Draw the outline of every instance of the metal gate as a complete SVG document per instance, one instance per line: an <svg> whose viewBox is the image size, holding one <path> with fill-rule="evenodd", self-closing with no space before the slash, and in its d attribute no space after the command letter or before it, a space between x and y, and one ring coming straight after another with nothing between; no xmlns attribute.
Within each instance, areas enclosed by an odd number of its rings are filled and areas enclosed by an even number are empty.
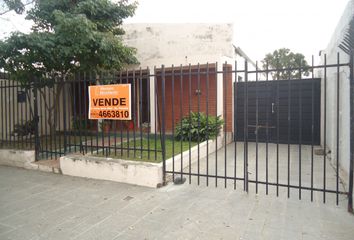
<svg viewBox="0 0 354 240"><path fill-rule="evenodd" d="M320 145L320 111L321 95L320 97L321 85L321 79L294 79L290 80L247 82L239 82L234 86L235 98L235 107L236 126L242 130L245 126L243 115L245 108L245 91L248 90L248 99L246 107L248 111L248 139L251 141L267 142L277 143L275 142L284 143L299 144L300 142L304 144ZM244 132L240 130L236 140L242 141L244 137ZM301 131L301 140L299 137L300 122L302 124ZM301 106L298 101L301 101Z"/></svg>
<svg viewBox="0 0 354 240"><path fill-rule="evenodd" d="M226 63L221 66L217 64L185 68L172 68L164 70L162 76L163 85L174 86L166 89L163 101L169 103L166 107L171 117L166 118L166 126L173 126L177 124L183 124L180 118L186 112L197 112L211 117L222 116L224 124L218 136L202 142L199 138L194 142L189 138L190 147L188 151L165 160L164 173L171 176L173 181L180 182L186 179L189 184L207 185L240 188L247 192L281 195L289 197L295 196L300 199L307 199L311 201L332 202L336 204L349 200L348 208L351 209L352 186L350 179L352 172L352 159L344 153L342 144L351 140L343 135L343 112L351 108L346 108L340 93L348 82L349 72L353 71L352 62L341 63L339 55L336 62L329 64L325 55L323 65L300 66L293 69L259 69L257 63L253 66L246 62L241 69L237 62L231 65ZM279 80L272 79L278 72L293 71L298 72L301 79L290 78ZM198 115L197 124L189 123L190 136L194 131L201 134L204 117ZM349 179L340 174L340 166L346 162L350 163ZM309 77L303 76L304 71L309 71ZM171 132L173 139L176 134L172 127ZM181 143L175 141L173 146Z"/></svg>

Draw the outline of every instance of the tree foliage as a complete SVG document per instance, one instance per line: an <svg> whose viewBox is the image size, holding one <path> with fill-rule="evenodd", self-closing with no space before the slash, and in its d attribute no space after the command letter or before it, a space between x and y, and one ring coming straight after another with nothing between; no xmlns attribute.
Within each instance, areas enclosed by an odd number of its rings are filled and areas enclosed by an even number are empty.
<svg viewBox="0 0 354 240"><path fill-rule="evenodd" d="M263 67L265 69L273 69L278 71L272 71L272 76L274 80L289 79L298 79L304 76L309 76L309 66L303 54L299 53L294 53L289 50L291 49L284 48L276 50L272 53L268 53L262 61Z"/></svg>
<svg viewBox="0 0 354 240"><path fill-rule="evenodd" d="M117 3L107 0L42 0L36 2L34 7L28 12L26 18L34 22L31 33L27 34L16 32L4 41L0 41L0 66L21 81L27 81L35 76L42 79L62 76L78 70L121 69L124 65L138 62L134 56L135 50L124 45L120 37L124 32L121 28L122 20L133 15L137 4L130 4L126 1L121 1Z"/></svg>
<svg viewBox="0 0 354 240"><path fill-rule="evenodd" d="M0 15L2 15L13 10L14 11L19 14L21 14L24 12L25 8L25 6L35 1L32 0L32 1L11 0L2 0L2 3L0 3Z"/></svg>
<svg viewBox="0 0 354 240"><path fill-rule="evenodd" d="M135 50L123 44L121 37L124 33L121 27L123 20L133 15L137 6L137 3L130 3L126 0L115 1L107 0L41 0L35 2L34 6L26 14L26 19L34 21L31 32L27 34L18 32L13 33L6 39L0 42L0 68L6 71L15 79L25 84L31 83L35 79L38 86L51 88L57 99L48 109L53 113L48 115L53 119L47 122L53 126L54 105L58 103L63 84L58 84L58 87L54 93L53 80L64 82L70 74L81 71L119 70L126 65L137 63L135 56ZM9 0L14 3L18 0Z"/></svg>

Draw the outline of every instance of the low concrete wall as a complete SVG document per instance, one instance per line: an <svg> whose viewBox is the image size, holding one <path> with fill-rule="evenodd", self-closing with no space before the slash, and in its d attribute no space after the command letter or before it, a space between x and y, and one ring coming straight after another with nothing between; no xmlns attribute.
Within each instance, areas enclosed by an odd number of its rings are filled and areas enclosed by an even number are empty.
<svg viewBox="0 0 354 240"><path fill-rule="evenodd" d="M29 169L33 169L36 167L32 164L35 160L35 151L14 150L6 149L0 149L0 165L10 166L15 167L19 167Z"/></svg>
<svg viewBox="0 0 354 240"><path fill-rule="evenodd" d="M97 157L71 155L73 156L64 156L60 158L60 167L63 175L67 175L97 179L114 181L150 187L158 187L162 182L162 169L161 164L132 161L117 159Z"/></svg>
<svg viewBox="0 0 354 240"><path fill-rule="evenodd" d="M97 179L114 181L143 186L156 188L162 186L163 170L163 163L152 163L137 161L133 161L118 159L88 156L76 155L68 155L60 158L60 166L62 174L67 175ZM222 147L224 144L225 139L222 137L218 137L218 144L216 148L215 140L209 140L209 154ZM199 145L199 159L205 157L206 155L207 142L204 142ZM198 146L194 146L191 150L191 162L192 164L198 160ZM183 153L183 166L188 168L189 160L189 149ZM181 162L181 156L180 154L174 157L175 169L179 169ZM166 170L172 170L173 159L171 158L166 160ZM231 139L231 135L226 137L228 143Z"/></svg>
<svg viewBox="0 0 354 240"><path fill-rule="evenodd" d="M189 166L189 161L192 164L198 161L198 145L196 145L189 150L185 151L181 154L176 155L172 158L166 160L166 170L168 171L172 171L174 166L175 171L180 171L182 162L183 164L183 168L185 168ZM217 147L215 138L214 140L205 141L199 144L199 159L204 159L207 155L207 147L208 149L208 154L214 153L215 151L220 149L221 148L225 145L225 140L224 136L219 136L217 139ZM226 143L230 143L232 140L232 133L228 134L226 139ZM191 154L191 159L189 159L189 151ZM175 143L178 144L178 142Z"/></svg>

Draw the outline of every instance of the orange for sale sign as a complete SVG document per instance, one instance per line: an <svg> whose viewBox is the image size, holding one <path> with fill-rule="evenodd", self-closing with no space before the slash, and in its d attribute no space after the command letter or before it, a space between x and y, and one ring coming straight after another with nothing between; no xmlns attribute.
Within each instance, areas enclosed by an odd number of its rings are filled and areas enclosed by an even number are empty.
<svg viewBox="0 0 354 240"><path fill-rule="evenodd" d="M127 120L131 120L131 84L116 84L114 85L107 85L89 86L89 119L98 119Z"/></svg>

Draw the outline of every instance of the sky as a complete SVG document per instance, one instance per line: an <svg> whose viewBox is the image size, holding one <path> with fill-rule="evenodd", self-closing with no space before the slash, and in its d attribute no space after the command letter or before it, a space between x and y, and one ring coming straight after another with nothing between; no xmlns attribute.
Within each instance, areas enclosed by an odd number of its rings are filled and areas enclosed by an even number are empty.
<svg viewBox="0 0 354 240"><path fill-rule="evenodd" d="M313 55L318 56L319 51L325 49L344 10L349 0L139 0L139 6L134 17L127 21L139 23L144 22L196 23L207 22L230 23L234 23L234 44L242 49L251 59L255 61L263 59L266 53L272 52L276 49L284 47L290 48L292 51L302 53L309 59Z"/></svg>
<svg viewBox="0 0 354 240"><path fill-rule="evenodd" d="M234 44L242 49L253 61L262 60L266 54L276 49L284 47L290 48L292 51L302 53L309 59L313 55L318 56L319 51L325 49L344 10L349 0L138 0L139 5L134 17L127 19L126 22L133 23L206 23L234 23ZM5 38L12 30L28 31L30 24L20 17L13 13L9 13L4 16L0 16L0 38Z"/></svg>

